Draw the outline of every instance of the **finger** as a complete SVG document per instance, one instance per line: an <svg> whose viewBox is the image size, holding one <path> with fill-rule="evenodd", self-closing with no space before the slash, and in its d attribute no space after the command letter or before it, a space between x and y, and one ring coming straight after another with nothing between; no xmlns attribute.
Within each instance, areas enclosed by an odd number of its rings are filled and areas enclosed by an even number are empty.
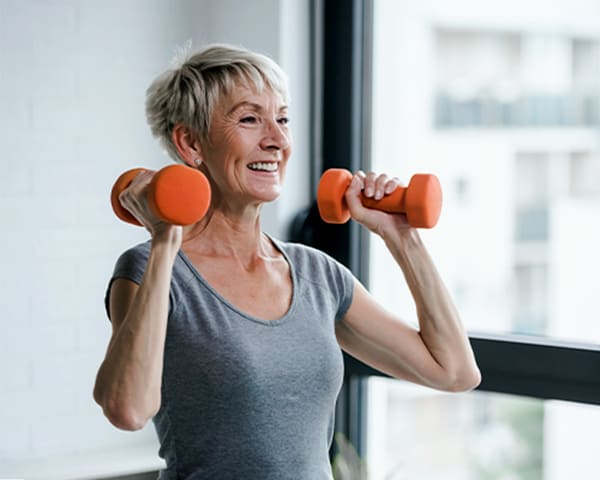
<svg viewBox="0 0 600 480"><path fill-rule="evenodd" d="M364 187L364 180L365 176L364 172L357 171L353 176L349 185L347 191L351 192L351 196L358 196Z"/></svg>
<svg viewBox="0 0 600 480"><path fill-rule="evenodd" d="M359 212L364 209L364 208L360 200L360 195L363 188L363 175L359 174L363 172L357 172L353 177L351 182L346 191L345 196L346 202L351 212Z"/></svg>
<svg viewBox="0 0 600 480"><path fill-rule="evenodd" d="M127 187L138 191L142 189L148 184L149 184L151 180L155 173L155 172L148 170L143 170L136 175L133 179L131 184Z"/></svg>
<svg viewBox="0 0 600 480"><path fill-rule="evenodd" d="M369 198L373 197L375 190L376 175L375 172L370 171L366 176L364 181L364 185L363 192L365 196Z"/></svg>
<svg viewBox="0 0 600 480"><path fill-rule="evenodd" d="M390 179L385 183L384 190L385 194L389 194L393 192L397 187L403 186L403 184L398 177L394 177Z"/></svg>
<svg viewBox="0 0 600 480"><path fill-rule="evenodd" d="M119 198L121 205L129 211L136 219L142 223L144 223L141 219L141 214L144 210L145 204L145 194L148 184L150 183L155 172L147 170L143 170L135 176L129 185L120 193Z"/></svg>
<svg viewBox="0 0 600 480"><path fill-rule="evenodd" d="M130 199L133 200L136 198L141 196L149 183L150 183L155 172L147 170L143 170L136 175L128 186L121 193L120 198Z"/></svg>
<svg viewBox="0 0 600 480"><path fill-rule="evenodd" d="M128 187L120 193L119 197L119 201L121 205L133 215L139 222L139 217L138 212L140 208L140 202L137 195Z"/></svg>
<svg viewBox="0 0 600 480"><path fill-rule="evenodd" d="M358 187L358 192L362 191L364 188L364 183L366 176L366 174L361 170L357 170L354 174L352 178L351 183L348 188L354 187ZM352 181L353 182L355 178L358 183L354 185L352 185Z"/></svg>
<svg viewBox="0 0 600 480"><path fill-rule="evenodd" d="M385 174L381 174L376 178L375 183L375 187L374 197L372 197L376 200L380 200L384 196L386 183L387 183L389 179L388 175Z"/></svg>

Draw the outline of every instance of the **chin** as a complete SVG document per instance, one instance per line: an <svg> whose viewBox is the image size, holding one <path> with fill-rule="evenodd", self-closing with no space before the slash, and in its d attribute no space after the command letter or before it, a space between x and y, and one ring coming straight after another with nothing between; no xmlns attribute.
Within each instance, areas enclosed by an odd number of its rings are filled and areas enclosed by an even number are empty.
<svg viewBox="0 0 600 480"><path fill-rule="evenodd" d="M259 201L267 203L272 202L276 200L280 197L281 193L281 189L279 188L275 190L267 191L257 192L256 197Z"/></svg>
<svg viewBox="0 0 600 480"><path fill-rule="evenodd" d="M267 203L273 202L275 201L280 197L280 193L278 192L277 194L267 195L263 195L261 199L262 202Z"/></svg>

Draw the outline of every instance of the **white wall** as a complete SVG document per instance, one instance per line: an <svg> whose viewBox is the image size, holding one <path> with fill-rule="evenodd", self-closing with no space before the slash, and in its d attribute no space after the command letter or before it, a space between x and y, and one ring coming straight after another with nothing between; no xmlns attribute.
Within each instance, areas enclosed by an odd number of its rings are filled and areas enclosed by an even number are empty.
<svg viewBox="0 0 600 480"><path fill-rule="evenodd" d="M0 247L0 478L85 478L75 471L78 457L91 464L100 451L109 451L100 462L106 472L120 467L110 451L148 451L155 458L155 436L151 427L136 433L119 432L106 421L92 399L93 380L109 338L110 327L103 310L103 293L116 257L123 249L146 238L145 231L117 221L110 210L108 194L116 175L133 166L159 167L169 162L151 137L144 119L144 92L151 79L166 67L176 48L192 37L196 46L207 41L238 43L274 56L292 76L293 117L296 145L287 191L280 201L265 210L264 229L275 235L285 237L285 223L293 212L308 202L308 97L308 4L300 0L223 1L165 0L28 0L1 0L0 5L0 141L1 148L0 215L4 224Z"/></svg>

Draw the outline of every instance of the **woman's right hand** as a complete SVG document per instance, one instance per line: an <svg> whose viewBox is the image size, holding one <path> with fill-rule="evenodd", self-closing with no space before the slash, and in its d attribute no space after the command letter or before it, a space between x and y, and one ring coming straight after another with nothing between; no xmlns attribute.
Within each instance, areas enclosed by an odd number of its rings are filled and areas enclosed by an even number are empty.
<svg viewBox="0 0 600 480"><path fill-rule="evenodd" d="M181 245L183 227L177 225L173 225L162 220L155 215L149 205L147 194L148 194L149 185L156 172L148 170L142 170L132 181L129 186L122 191L119 196L119 200L122 206L126 209L148 230L153 240L167 239Z"/></svg>

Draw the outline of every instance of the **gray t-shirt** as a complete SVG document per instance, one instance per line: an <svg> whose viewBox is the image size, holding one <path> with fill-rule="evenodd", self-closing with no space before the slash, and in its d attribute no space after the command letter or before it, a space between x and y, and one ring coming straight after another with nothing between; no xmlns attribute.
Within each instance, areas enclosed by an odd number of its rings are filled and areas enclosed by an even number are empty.
<svg viewBox="0 0 600 480"><path fill-rule="evenodd" d="M328 452L332 440L335 403L342 383L343 371L342 353L335 337L335 322L345 314L352 301L353 277L350 271L326 254L306 246L272 240L289 263L293 282L293 294L290 308L284 316L274 321L265 321L245 314L219 295L199 273L180 250L175 262L170 289L170 304L164 358L161 408L153 419L161 445L159 453L168 466L160 475L161 480L239 479L252 480L319 480L332 478ZM140 284L150 250L149 241L125 252L117 261L113 278L126 278Z"/></svg>

